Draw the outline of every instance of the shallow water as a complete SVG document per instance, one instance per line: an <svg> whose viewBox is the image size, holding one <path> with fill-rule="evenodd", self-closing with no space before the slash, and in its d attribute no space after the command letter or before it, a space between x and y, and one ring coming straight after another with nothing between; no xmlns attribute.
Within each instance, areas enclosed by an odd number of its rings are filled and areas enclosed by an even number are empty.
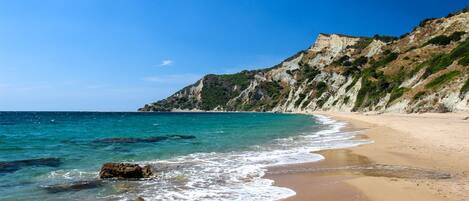
<svg viewBox="0 0 469 201"><path fill-rule="evenodd" d="M320 116L316 117L307 115L260 113L105 113L83 112L0 112L0 162L34 159L45 159L45 163L31 164L15 163L15 168L0 170L0 200L133 200L138 195L145 198L167 200L274 200L290 196L295 193L289 189L272 186L272 181L262 178L267 166L322 160L322 156L308 152L324 149L352 146L365 142L353 139L353 133L340 132L340 128L345 124ZM162 171L157 179L136 181L113 181L83 189L57 192L47 191L47 186L69 184L75 182L96 180L100 166L106 162L134 162L152 165ZM57 159L61 162L52 165L46 163Z"/></svg>

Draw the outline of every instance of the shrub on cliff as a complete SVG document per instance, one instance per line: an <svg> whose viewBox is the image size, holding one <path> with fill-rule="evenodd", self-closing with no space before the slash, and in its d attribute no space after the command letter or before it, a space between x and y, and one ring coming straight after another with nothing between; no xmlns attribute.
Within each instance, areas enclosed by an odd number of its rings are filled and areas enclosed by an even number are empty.
<svg viewBox="0 0 469 201"><path fill-rule="evenodd" d="M469 78L468 78L463 86L460 91L460 96L462 96L466 94L469 90Z"/></svg>
<svg viewBox="0 0 469 201"><path fill-rule="evenodd" d="M451 38L447 36L443 35L438 35L440 36L437 36L429 40L426 44L442 45L446 45L450 44L451 40Z"/></svg>
<svg viewBox="0 0 469 201"><path fill-rule="evenodd" d="M447 82L452 80L454 78L460 75L460 71L452 71L447 73L446 73L434 79L425 85L425 88L432 89L440 87L443 84Z"/></svg>
<svg viewBox="0 0 469 201"><path fill-rule="evenodd" d="M301 82L307 79L312 80L319 74L322 73L316 67L308 66L310 65L306 64L302 66L300 66L299 76L298 81Z"/></svg>
<svg viewBox="0 0 469 201"><path fill-rule="evenodd" d="M361 50L361 49L365 49L373 40L373 38L360 38L355 44L347 47L348 48L353 48Z"/></svg>
<svg viewBox="0 0 469 201"><path fill-rule="evenodd" d="M399 54L400 53L392 52L388 54L385 57L380 60L375 62L374 64L373 62L373 67L379 67L384 66L398 58Z"/></svg>
<svg viewBox="0 0 469 201"><path fill-rule="evenodd" d="M429 22L436 19L437 18L425 18L427 19L423 19L419 24L418 27L423 27Z"/></svg>
<svg viewBox="0 0 469 201"><path fill-rule="evenodd" d="M458 31L460 32L455 32L450 35L451 36L442 35L436 36L432 38L424 44L424 46L429 44L438 45L447 45L451 43L452 41L455 42L459 41L466 32L462 31Z"/></svg>
<svg viewBox="0 0 469 201"><path fill-rule="evenodd" d="M402 87L399 88L396 88L391 91L390 99L389 99L388 103L390 103L399 98L409 89Z"/></svg>
<svg viewBox="0 0 469 201"><path fill-rule="evenodd" d="M320 97L327 89L328 88L326 83L322 81L321 81L317 83L316 87L317 93L317 97Z"/></svg>
<svg viewBox="0 0 469 201"><path fill-rule="evenodd" d="M432 74L444 69L448 66L452 64L452 60L450 56L445 54L441 54L433 57L429 60L427 62L428 66L424 73L422 77L425 78L426 78Z"/></svg>
<svg viewBox="0 0 469 201"><path fill-rule="evenodd" d="M417 100L424 96L426 93L426 91L421 91L417 93L413 96L413 98L411 99L416 100Z"/></svg>
<svg viewBox="0 0 469 201"><path fill-rule="evenodd" d="M398 37L392 36L381 35L375 34L373 37L373 39L379 40L386 43L391 42L395 40L398 40Z"/></svg>
<svg viewBox="0 0 469 201"><path fill-rule="evenodd" d="M457 31L459 32L455 32L448 37L452 40L450 41L455 41L455 42L460 40L463 35L465 35L466 32L464 31Z"/></svg>

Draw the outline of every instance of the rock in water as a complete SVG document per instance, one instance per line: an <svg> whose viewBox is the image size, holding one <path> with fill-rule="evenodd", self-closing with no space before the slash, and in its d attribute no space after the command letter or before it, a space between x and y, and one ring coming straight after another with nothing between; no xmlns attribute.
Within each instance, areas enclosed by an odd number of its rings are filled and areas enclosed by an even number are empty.
<svg viewBox="0 0 469 201"><path fill-rule="evenodd" d="M127 137L120 138L122 137L114 138L109 138L97 139L92 142L97 143L104 143L108 144L123 143L153 143L168 140L182 140L193 139L197 138L195 136L187 135L167 135L163 136L159 136L143 138L132 138L134 137L126 138Z"/></svg>
<svg viewBox="0 0 469 201"><path fill-rule="evenodd" d="M145 201L142 197L138 196L135 200L136 201Z"/></svg>
<svg viewBox="0 0 469 201"><path fill-rule="evenodd" d="M7 173L14 172L24 167L33 166L41 166L56 167L60 166L61 162L62 161L58 158L41 158L37 159L18 160L12 161L4 161L0 162L0 173Z"/></svg>
<svg viewBox="0 0 469 201"><path fill-rule="evenodd" d="M71 191L77 191L86 189L90 189L99 187L102 185L102 181L96 180L92 180L94 181L78 181L70 183L63 184L59 184L47 186L46 185L45 190L50 193L55 193Z"/></svg>
<svg viewBox="0 0 469 201"><path fill-rule="evenodd" d="M153 172L151 167L148 165L144 166L142 169L143 176L144 178L148 178L152 176L153 176Z"/></svg>
<svg viewBox="0 0 469 201"><path fill-rule="evenodd" d="M123 163L107 163L102 166L102 167L99 175L101 179L113 178L122 179L133 179L148 178L152 176L153 174L151 167L148 165L142 167L137 164Z"/></svg>

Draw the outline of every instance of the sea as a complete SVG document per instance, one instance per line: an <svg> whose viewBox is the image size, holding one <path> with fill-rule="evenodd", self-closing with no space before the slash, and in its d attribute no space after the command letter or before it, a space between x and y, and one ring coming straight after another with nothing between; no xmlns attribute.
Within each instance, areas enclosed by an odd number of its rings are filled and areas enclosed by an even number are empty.
<svg viewBox="0 0 469 201"><path fill-rule="evenodd" d="M293 190L273 185L273 181L263 177L268 167L324 160L323 156L310 152L322 150L355 146L368 142L356 138L356 132L345 132L342 128L347 124L319 115L264 113L194 113L85 112L0 112L0 200L134 200L138 195L147 200L276 200L296 195ZM156 178L135 180L99 180L98 176L101 165L108 162L126 162L152 166L158 172Z"/></svg>

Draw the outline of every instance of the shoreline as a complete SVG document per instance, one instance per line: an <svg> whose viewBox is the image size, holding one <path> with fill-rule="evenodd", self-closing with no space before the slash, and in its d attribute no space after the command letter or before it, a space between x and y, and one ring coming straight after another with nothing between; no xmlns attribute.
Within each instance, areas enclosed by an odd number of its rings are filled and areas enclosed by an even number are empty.
<svg viewBox="0 0 469 201"><path fill-rule="evenodd" d="M469 200L469 156L469 135L463 133L469 131L469 120L465 120L469 113L421 114L371 114L320 112L315 114L323 115L348 124L342 131L362 131L356 136L366 138L375 142L344 149L336 149L314 152L322 155L326 158L319 162L296 164L268 168L265 178L272 179L275 185L291 189L296 192L296 195L283 200L364 200L422 200Z"/></svg>

